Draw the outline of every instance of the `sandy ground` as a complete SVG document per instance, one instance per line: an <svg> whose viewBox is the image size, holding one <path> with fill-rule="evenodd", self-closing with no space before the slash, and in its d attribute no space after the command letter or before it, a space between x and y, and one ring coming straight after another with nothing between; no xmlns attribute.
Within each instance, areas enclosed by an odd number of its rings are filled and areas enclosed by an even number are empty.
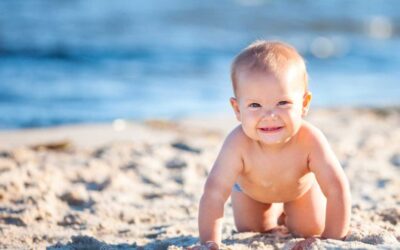
<svg viewBox="0 0 400 250"><path fill-rule="evenodd" d="M204 181L225 136L237 123L226 115L217 117L196 118L179 121L161 121L131 122L117 121L110 125L84 125L42 129L0 132L0 249L182 249L197 243L197 208ZM311 249L400 249L400 108L386 109L325 109L313 110L308 119L324 131L350 179L353 199L351 232L345 241L327 240L316 240ZM269 234L237 233L233 224L232 212L229 201L226 205L222 249L290 249L298 239L285 232L285 228Z"/></svg>

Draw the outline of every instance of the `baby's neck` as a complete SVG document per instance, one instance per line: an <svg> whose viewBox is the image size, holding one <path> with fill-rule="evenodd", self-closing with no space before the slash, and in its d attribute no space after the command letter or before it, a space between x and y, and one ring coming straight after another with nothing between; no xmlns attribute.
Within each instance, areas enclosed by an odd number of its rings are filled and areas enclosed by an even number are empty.
<svg viewBox="0 0 400 250"><path fill-rule="evenodd" d="M256 141L256 143L263 151L268 152L279 152L283 150L289 146L292 145L295 138L297 134L293 136L284 141L276 143L271 144L267 144L263 143L260 141Z"/></svg>

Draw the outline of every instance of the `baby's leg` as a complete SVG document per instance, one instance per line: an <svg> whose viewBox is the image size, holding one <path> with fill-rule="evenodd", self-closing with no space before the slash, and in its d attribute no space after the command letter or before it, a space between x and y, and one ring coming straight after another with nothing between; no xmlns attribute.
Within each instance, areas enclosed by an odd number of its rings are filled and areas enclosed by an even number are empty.
<svg viewBox="0 0 400 250"><path fill-rule="evenodd" d="M300 236L304 237L308 237L316 235L320 235L324 231L325 221L326 199L321 190L317 182L315 182L311 188L300 198L294 201L288 202L284 204L284 211L286 215L286 219L285 223L291 233Z"/></svg>
<svg viewBox="0 0 400 250"><path fill-rule="evenodd" d="M232 191L231 199L235 223L237 230L240 232L252 231L253 232L265 232L270 230L274 228L278 225L278 217L282 214L283 210L283 203L277 203L269 204L261 203L252 199L246 195L242 192L238 191Z"/></svg>

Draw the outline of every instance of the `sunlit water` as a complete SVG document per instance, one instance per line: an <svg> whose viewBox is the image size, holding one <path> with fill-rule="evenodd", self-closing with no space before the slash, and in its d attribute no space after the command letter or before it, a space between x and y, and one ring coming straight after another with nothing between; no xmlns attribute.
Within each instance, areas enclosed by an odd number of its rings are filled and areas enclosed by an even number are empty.
<svg viewBox="0 0 400 250"><path fill-rule="evenodd" d="M313 94L313 106L383 106L400 104L400 3L396 1L271 1L251 0L229 1L110 1L106 0L88 1L10 1L0 1L0 128L48 126L69 123L110 121L114 119L176 118L230 112L229 98L232 94L229 76L230 64L235 54L254 39L279 39L290 43L296 47L306 59L310 77L310 87Z"/></svg>

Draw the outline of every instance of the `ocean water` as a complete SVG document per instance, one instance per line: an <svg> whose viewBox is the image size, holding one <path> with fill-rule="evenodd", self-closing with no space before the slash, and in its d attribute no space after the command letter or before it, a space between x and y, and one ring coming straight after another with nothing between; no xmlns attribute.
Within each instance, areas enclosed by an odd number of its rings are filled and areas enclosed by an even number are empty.
<svg viewBox="0 0 400 250"><path fill-rule="evenodd" d="M106 0L86 1L67 1L57 0L19 1L5 0L0 2L0 129L50 126L70 123L105 122L120 118L126 119L177 118L230 112L229 98L232 94L229 76L230 63L238 52L255 39L279 39L294 45L306 59L310 77L310 87L313 94L312 106L392 106L400 104L400 2L395 0L358 0L354 1L340 0L315 1L307 0L291 0L184 1L173 0L165 1L110 1Z"/></svg>

